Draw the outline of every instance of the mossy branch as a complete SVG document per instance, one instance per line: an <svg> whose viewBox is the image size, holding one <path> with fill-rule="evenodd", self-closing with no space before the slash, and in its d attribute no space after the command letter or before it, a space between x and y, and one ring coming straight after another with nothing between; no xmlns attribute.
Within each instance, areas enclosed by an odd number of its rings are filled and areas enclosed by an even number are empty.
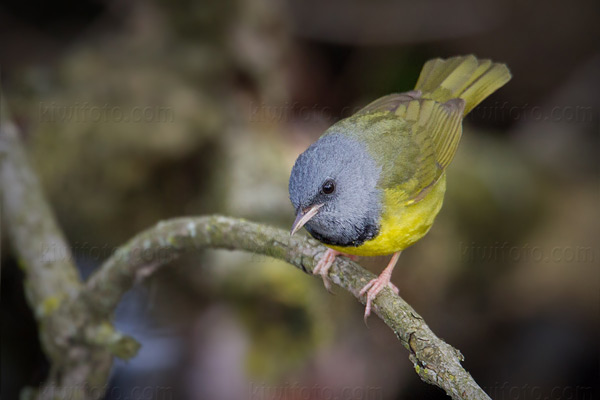
<svg viewBox="0 0 600 400"><path fill-rule="evenodd" d="M84 299L101 317L109 317L119 302L124 293L159 267L166 264L187 252L208 248L215 248L246 251L269 256L283 260L310 274L326 248L316 241L307 237L291 236L287 231L238 219L220 216L205 216L174 219L162 222L136 236L114 253L95 274L91 276L86 285L87 290L80 292ZM444 389L448 395L455 399L490 399L461 365L463 358L460 352L436 336L421 317L403 299L386 287L374 302L374 311L393 331L408 350L416 372L424 381ZM364 303L365 299L358 296L361 288L375 276L356 263L344 258L338 258L330 271L330 279L339 286L347 290Z"/></svg>
<svg viewBox="0 0 600 400"><path fill-rule="evenodd" d="M41 345L51 364L50 374L47 380L38 390L27 389L22 392L22 398L53 399L57 398L94 399L104 397L101 388L106 387L113 355L125 357L134 355L139 345L132 339L117 332L107 319L99 319L82 304L76 301L84 287L73 261L70 249L42 192L37 176L30 166L20 140L16 126L10 120L4 99L0 96L0 181L2 217L6 224L6 232L15 256L23 272L26 298L37 320Z"/></svg>

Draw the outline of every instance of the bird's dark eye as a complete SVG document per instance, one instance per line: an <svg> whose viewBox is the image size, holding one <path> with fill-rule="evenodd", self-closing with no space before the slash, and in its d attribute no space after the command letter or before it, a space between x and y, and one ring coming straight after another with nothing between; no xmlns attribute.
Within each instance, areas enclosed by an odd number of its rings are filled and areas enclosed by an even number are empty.
<svg viewBox="0 0 600 400"><path fill-rule="evenodd" d="M335 183L333 180L329 179L323 183L321 190L322 193L327 195L332 194L335 190Z"/></svg>

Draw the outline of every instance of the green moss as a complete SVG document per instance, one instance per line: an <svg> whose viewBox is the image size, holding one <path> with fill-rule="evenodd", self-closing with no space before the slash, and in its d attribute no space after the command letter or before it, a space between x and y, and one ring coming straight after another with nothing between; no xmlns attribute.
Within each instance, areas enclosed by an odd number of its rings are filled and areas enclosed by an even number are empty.
<svg viewBox="0 0 600 400"><path fill-rule="evenodd" d="M50 296L43 300L39 307L37 311L38 317L43 317L47 316L51 314L59 308L62 301L63 295L53 295L55 296Z"/></svg>
<svg viewBox="0 0 600 400"><path fill-rule="evenodd" d="M169 235L168 237L167 235L167 243L173 246L177 245L176 238L174 235Z"/></svg>
<svg viewBox="0 0 600 400"><path fill-rule="evenodd" d="M129 359L135 356L141 346L136 340L130 337L123 335L119 332L117 332L111 324L107 322L103 322L88 332L88 341L95 345L106 345L109 350L115 355L122 359Z"/></svg>

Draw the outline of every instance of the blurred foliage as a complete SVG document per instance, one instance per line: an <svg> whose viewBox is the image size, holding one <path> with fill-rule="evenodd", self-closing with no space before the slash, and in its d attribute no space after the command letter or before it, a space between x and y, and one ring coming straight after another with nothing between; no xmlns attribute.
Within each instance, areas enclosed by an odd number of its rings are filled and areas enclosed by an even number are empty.
<svg viewBox="0 0 600 400"><path fill-rule="evenodd" d="M288 374L291 368L299 368L306 360L306 355L315 351L315 345L326 339L330 339L333 329L331 321L328 316L332 309L326 306L326 299L311 280L298 279L299 272L285 267L285 263L267 258L253 256L250 267L254 267L253 272L245 279L227 280L224 289L224 295L238 310L241 319L248 328L250 339L253 344L248 355L247 364L251 375L255 378L268 377L272 383ZM227 272L231 274L247 274L248 264Z"/></svg>

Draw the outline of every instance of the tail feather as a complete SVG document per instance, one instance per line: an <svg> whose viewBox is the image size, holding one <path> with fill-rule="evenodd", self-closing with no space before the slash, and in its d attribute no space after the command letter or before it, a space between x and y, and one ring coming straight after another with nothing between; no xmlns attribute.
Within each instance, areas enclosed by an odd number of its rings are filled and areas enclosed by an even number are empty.
<svg viewBox="0 0 600 400"><path fill-rule="evenodd" d="M438 58L427 62L423 68L414 90L421 90L423 98L428 98L440 102L445 102L454 98L460 98L466 101L464 116L487 97L506 83L511 79L511 75L505 64L494 63L490 60L478 60L474 55L453 57L445 60Z"/></svg>

